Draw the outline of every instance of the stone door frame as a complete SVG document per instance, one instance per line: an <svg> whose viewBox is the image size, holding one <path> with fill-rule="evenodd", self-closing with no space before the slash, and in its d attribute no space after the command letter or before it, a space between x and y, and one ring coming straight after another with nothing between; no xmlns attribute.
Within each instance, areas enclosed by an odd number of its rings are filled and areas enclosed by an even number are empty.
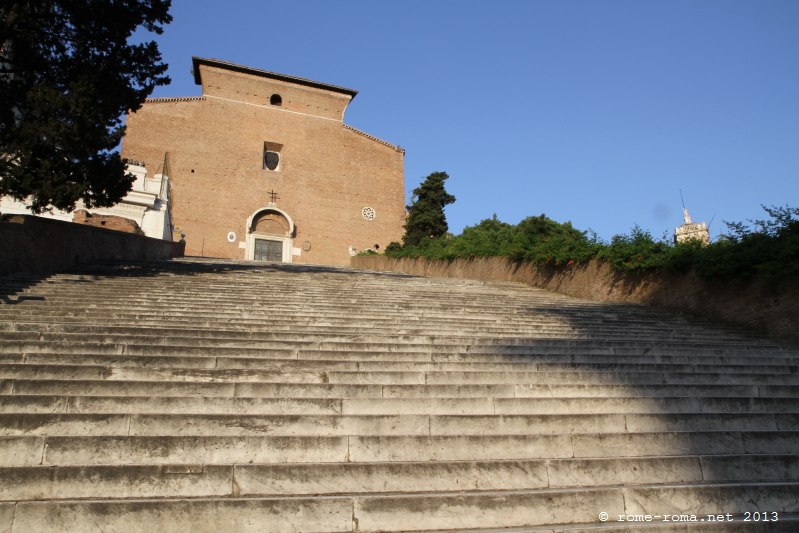
<svg viewBox="0 0 799 533"><path fill-rule="evenodd" d="M285 211L273 206L267 206L259 209L253 212L247 220L246 230L247 229L245 253L245 259L254 261L255 243L255 239L262 239L282 242L282 262L292 263L292 253L293 239L296 229L295 225L292 219ZM252 227L254 222L259 215L274 212L285 218L289 225L289 230L288 235L278 235L255 232Z"/></svg>

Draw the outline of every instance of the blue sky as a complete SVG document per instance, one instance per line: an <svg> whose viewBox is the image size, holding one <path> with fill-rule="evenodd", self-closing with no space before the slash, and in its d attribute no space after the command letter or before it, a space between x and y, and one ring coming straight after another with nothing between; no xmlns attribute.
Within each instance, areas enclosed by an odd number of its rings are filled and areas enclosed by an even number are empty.
<svg viewBox="0 0 799 533"><path fill-rule="evenodd" d="M447 189L458 201L446 209L451 232L495 215L510 223L541 213L584 229L591 228L606 240L637 223L657 237L681 223L680 188L694 220L712 221L711 236L724 229L722 221L762 218L760 203L799 206L799 1L789 0L444 1L294 1L289 2L173 0L173 21L157 39L173 83L156 89L153 96L199 95L190 73L192 55L215 58L357 89L359 93L346 113L345 122L406 149L405 178L407 196L429 172L448 171Z"/></svg>

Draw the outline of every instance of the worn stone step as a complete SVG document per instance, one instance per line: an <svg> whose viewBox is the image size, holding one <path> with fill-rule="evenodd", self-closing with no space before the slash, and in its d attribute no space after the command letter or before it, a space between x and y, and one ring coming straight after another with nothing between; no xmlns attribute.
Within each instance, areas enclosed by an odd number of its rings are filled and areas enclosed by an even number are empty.
<svg viewBox="0 0 799 533"><path fill-rule="evenodd" d="M675 485L664 487L639 487L572 490L542 490L378 496L347 496L323 498L286 498L127 500L116 501L102 500L18 503L10 513L4 510L3 516L18 530L47 530L49 524L64 524L65 529L85 531L100 529L107 531L184 531L187 525L193 531L210 532L223 530L262 531L266 522L274 532L391 531L425 531L491 527L504 528L556 524L586 525L598 523L598 508L615 517L633 513L662 515L674 513L675 502L688 504L681 512L702 516L741 512L752 507L774 509L777 513L795 512L798 488L794 483L777 484L723 485Z"/></svg>
<svg viewBox="0 0 799 533"><path fill-rule="evenodd" d="M157 412L271 414L307 414L331 414L336 413L358 415L424 414L483 415L582 414L686 414L690 413L711 414L799 414L799 398L740 398L641 397L597 398L492 398L488 397L424 398L282 398L234 397L96 396L0 395L0 412Z"/></svg>
<svg viewBox="0 0 799 533"><path fill-rule="evenodd" d="M278 398L333 398L382 397L383 385L288 384L284 383L240 383L160 381L55 380L41 379L0 381L0 394L92 396L207 397ZM489 387L483 386L469 387L449 386L440 394L448 397L465 396L480 397L485 396L484 392L493 392L487 396L495 396L501 392L513 397L513 385Z"/></svg>
<svg viewBox="0 0 799 533"><path fill-rule="evenodd" d="M94 380L98 379L156 381L241 382L312 383L393 385L402 384L468 384L472 385L513 384L641 384L675 384L698 385L722 384L737 385L799 385L799 374L688 372L644 372L574 371L498 372L426 371L422 372L406 371L342 371L334 370L322 372L296 371L291 372L263 371L255 369L161 368L148 368L77 365L0 364L0 379L67 379Z"/></svg>
<svg viewBox="0 0 799 533"><path fill-rule="evenodd" d="M174 465L46 466L0 468L0 501L90 498L131 498L237 496L326 495L506 490L627 485L640 485L739 481L781 481L794 479L799 468L799 456L747 456L540 460L536 461L356 463L214 465L178 464Z"/></svg>
<svg viewBox="0 0 799 533"><path fill-rule="evenodd" d="M514 362L432 361L419 360L411 361L394 361L404 356L384 354L384 360L369 360L374 356L348 352L346 356L327 359L306 359L305 353L284 351L280 354L270 351L263 357L154 355L121 355L74 353L44 353L0 354L0 360L3 364L16 363L47 365L101 365L118 367L205 368L234 369L255 369L275 371L323 371L334 370L363 371L441 371L526 372L562 370L575 371L675 372L750 373L772 373L797 374L797 367L793 365L762 365L705 364L609 362L562 362L556 363L518 361Z"/></svg>
<svg viewBox="0 0 799 533"><path fill-rule="evenodd" d="M292 409L257 408L225 409L212 405L209 409L189 408L173 405L129 409L109 407L84 409L78 408L69 412L47 410L50 405L28 405L26 410L9 410L0 415L0 435L11 436L40 435L164 435L221 436L254 435L322 436L329 435L442 435L450 436L483 435L520 435L678 431L799 431L799 415L730 414L724 417L698 413L637 415L599 414L478 415L420 414L362 415L314 414L324 410L291 405ZM287 414L291 411L315 413ZM243 414L250 412L266 411L258 414Z"/></svg>
<svg viewBox="0 0 799 533"><path fill-rule="evenodd" d="M705 517L727 512L736 513L753 508L778 508L778 512L796 512L796 495L799 489L795 484L747 485L675 485L668 487L631 487L620 489L621 494L609 491L614 489L598 489L575 492L547 491L531 491L511 493L496 493L490 504L487 498L470 494L458 496L432 495L421 504L413 501L414 496L393 496L356 499L354 516L359 517L358 525L365 530L416 531L445 530L456 528L515 527L559 523L598 523L598 508L615 517L629 513L665 515L681 512L675 507L685 502L682 512ZM580 497L589 494L590 498L587 502ZM474 508L479 508L481 512L475 513ZM568 494L567 500L560 499Z"/></svg>
<svg viewBox="0 0 799 533"><path fill-rule="evenodd" d="M607 385L603 384L551 385L498 384L484 385L348 385L314 384L187 382L161 381L53 380L47 379L19 380L0 380L0 394L91 396L174 396L332 398L447 398L470 397L510 398L515 397L547 398L676 397L732 397L799 398L799 386L734 385Z"/></svg>
<svg viewBox="0 0 799 533"><path fill-rule="evenodd" d="M757 355L761 352L729 350L678 348L650 350L647 354L636 348L577 348L566 346L541 346L523 349L515 346L482 346L464 343L450 343L406 342L400 337L379 343L375 342L340 341L334 342L322 340L284 341L223 342L218 345L210 344L204 339L197 339L196 346L188 345L166 344L164 340L156 344L139 343L132 339L122 342L111 343L82 341L78 344L65 344L59 341L7 340L0 342L0 353L80 353L146 355L227 355L242 356L250 354L256 355L271 350L328 351L401 353L482 354L516 355L521 358L527 355L573 355L575 351L584 354L608 355L613 356L626 355L639 356L678 355L682 352L698 357L704 355L721 356Z"/></svg>
<svg viewBox="0 0 799 533"><path fill-rule="evenodd" d="M206 464L316 462L384 462L514 460L572 458L614 458L660 456L769 454L776 455L795 454L798 431L717 431L673 432L660 431L648 433L607 433L543 434L531 439L528 435L340 436L312 437L266 436L87 436L46 436L0 437L0 466L199 463Z"/></svg>
<svg viewBox="0 0 799 533"><path fill-rule="evenodd" d="M353 501L347 498L270 498L180 499L167 498L125 501L118 501L101 499L63 502L22 502L0 507L0 527L12 533L36 531L67 532L150 532L175 533L189 531L200 533L214 533L222 531L263 532L266 524L270 533L322 532L327 533L353 531Z"/></svg>
<svg viewBox="0 0 799 533"><path fill-rule="evenodd" d="M242 323L242 313L230 314L234 321L217 322L203 321L178 328L170 325L171 320L180 320L181 314L165 316L158 322L152 321L153 315L136 315L144 320L137 329L119 321L96 321L100 316L95 317L86 313L65 312L56 314L48 307L49 314L15 309L13 314L0 308L0 331L5 331L9 339L67 340L76 335L89 335L106 338L123 335L138 337L184 338L217 338L263 340L284 339L295 334L299 325L310 336L339 335L363 336L366 331L370 334L429 336L456 341L477 338L493 344L510 343L527 347L533 346L532 341L552 343L570 341L586 346L594 340L606 343L613 342L623 346L628 345L652 347L664 343L668 345L683 346L689 341L692 347L730 347L734 349L744 348L748 351L789 351L779 346L753 342L750 338L730 342L730 336L717 333L699 334L690 330L675 331L669 328L641 327L631 331L622 328L557 326L538 321L491 320L479 326L497 337L481 336L482 330L465 330L458 327L459 321L410 321L404 328L402 318L394 315L362 317L344 316L336 318L326 315L313 316L277 317L270 314L268 327L254 318L248 322L246 330L236 325ZM201 317L191 313L185 318L196 320Z"/></svg>
<svg viewBox="0 0 799 533"><path fill-rule="evenodd" d="M31 314L31 321L24 321L19 314L15 314L13 321L0 317L0 331L23 334L61 334L66 335L83 334L176 337L213 337L265 339L296 332L298 327L302 325L302 331L312 335L326 333L363 335L365 327L370 334L377 333L395 335L399 333L420 335L436 328L416 323L414 329L403 332L396 317L359 322L351 318L333 319L327 315L312 319L271 317L268 325L252 322L247 329L236 328L225 322L217 322L211 327L192 326L179 328L169 327L164 324L129 324L60 322L52 320L43 322L38 314ZM623 335L619 333L613 339L624 342L634 339L656 342L664 340L681 341L688 339L710 343L715 342L730 343L731 333L716 331L697 331L685 328L679 331L656 324L646 327L642 326ZM554 325L548 322L512 321L503 320L490 326L493 332L508 332L510 339L518 339L521 327L527 332L559 338L576 338L586 340L601 336L597 330L565 325ZM784 351L783 347L749 338L743 338L734 344L753 344L776 351ZM476 332L453 328L447 328L449 335L440 334L454 339L473 338Z"/></svg>
<svg viewBox="0 0 799 533"><path fill-rule="evenodd" d="M425 352L347 351L336 350L294 349L213 351L207 350L201 354L183 355L183 350L170 348L167 354L127 355L127 348L119 345L105 345L98 350L106 353L94 353L90 351L18 352L0 353L0 358L7 362L60 362L64 364L116 364L120 366L153 365L161 361L172 366L182 362L189 366L208 366L210 358L218 358L224 365L246 367L279 363L286 360L306 361L309 366L319 361L359 362L364 369L376 369L382 365L395 370L413 367L412 363L435 363L426 366L418 365L417 370L457 369L460 364L462 369L476 369L500 371L528 370L570 368L575 370L596 368L608 370L619 368L655 370L659 368L675 371L723 371L744 372L783 371L797 373L793 359L766 359L758 357L699 356L690 358L685 356L629 356L542 354L520 356L496 354L492 355L448 354ZM200 362L191 363L194 358Z"/></svg>
<svg viewBox="0 0 799 533"><path fill-rule="evenodd" d="M598 522L600 506L609 514L669 509L723 512L766 505L790 514L797 501L799 414L799 350L640 306L587 302L515 284L417 278L302 266L194 259L167 263L103 266L90 273L1 280L0 333L0 529L47 530L160 530L415 531L507 531L626 530L628 524Z"/></svg>
<svg viewBox="0 0 799 533"><path fill-rule="evenodd" d="M328 414L341 414L343 400L332 398L249 398L227 397L151 397L147 396L135 397L111 396L106 397L86 396L69 397L67 396L23 395L0 396L0 411L6 413L95 413L99 414L158 413L189 414L293 414L301 415Z"/></svg>

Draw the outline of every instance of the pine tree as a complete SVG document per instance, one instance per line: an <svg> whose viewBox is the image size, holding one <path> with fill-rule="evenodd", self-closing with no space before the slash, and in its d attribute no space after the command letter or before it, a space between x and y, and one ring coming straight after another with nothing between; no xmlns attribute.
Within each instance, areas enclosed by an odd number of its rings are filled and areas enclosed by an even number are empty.
<svg viewBox="0 0 799 533"><path fill-rule="evenodd" d="M139 27L158 34L171 19L169 14L170 0L89 0L5 1L0 6L0 195L10 195L19 200L30 200L34 213L53 207L70 211L80 199L88 207L114 205L129 191L134 177L125 173L125 165L116 150L125 132L121 117L129 110L136 111L155 87L170 82L155 41L129 45L128 40Z"/></svg>
<svg viewBox="0 0 799 533"><path fill-rule="evenodd" d="M405 226L405 233L403 240L404 246L414 246L424 242L427 238L436 238L445 235L448 230L444 207L455 202L456 198L445 191L444 183L449 177L446 172L433 172L412 192L411 205L407 206L408 214Z"/></svg>

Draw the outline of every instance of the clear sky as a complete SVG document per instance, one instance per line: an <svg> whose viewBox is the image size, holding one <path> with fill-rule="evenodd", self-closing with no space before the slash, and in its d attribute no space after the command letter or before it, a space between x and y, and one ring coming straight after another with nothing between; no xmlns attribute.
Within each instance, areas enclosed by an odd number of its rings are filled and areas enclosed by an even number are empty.
<svg viewBox="0 0 799 533"><path fill-rule="evenodd" d="M173 84L155 89L153 96L199 95L190 73L192 55L215 58L356 89L359 93L347 111L344 122L406 149L405 178L407 196L429 172L448 171L447 189L458 200L445 211L454 234L494 214L508 223L541 213L583 229L592 228L605 240L637 223L657 237L681 223L680 188L694 220L712 221L711 237L725 228L722 222L763 217L760 203L799 206L799 0L621 0L481 1L459 0L345 1L173 0L173 22L158 39Z"/></svg>

